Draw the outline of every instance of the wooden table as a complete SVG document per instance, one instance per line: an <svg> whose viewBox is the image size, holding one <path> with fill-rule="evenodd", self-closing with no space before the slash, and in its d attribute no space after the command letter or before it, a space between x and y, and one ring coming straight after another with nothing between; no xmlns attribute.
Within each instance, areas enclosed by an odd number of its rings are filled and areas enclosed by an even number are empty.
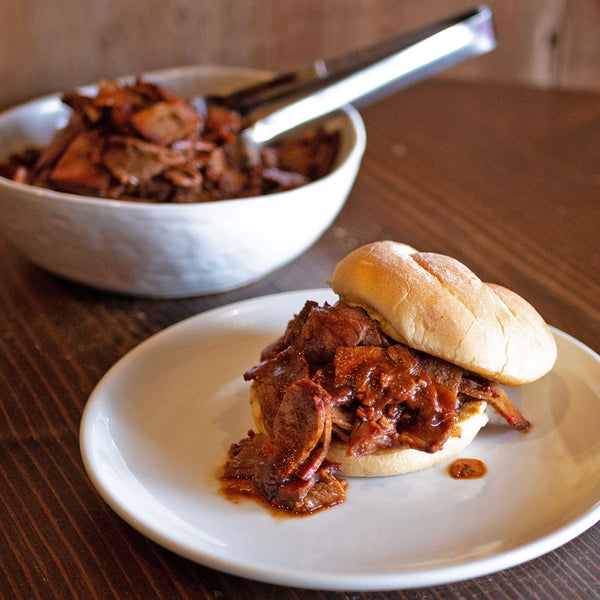
<svg viewBox="0 0 600 600"><path fill-rule="evenodd" d="M377 239L397 239L421 249L453 254L486 280L501 283L522 294L537 307L547 321L600 352L600 97L583 93L533 90L502 86L429 81L362 111L368 129L368 145L362 168L345 208L325 235L300 258L261 281L238 290L208 297L165 301L126 298L94 291L57 279L27 262L4 242L0 241L0 576L0 598L37 599L175 598L196 599L299 598L308 599L565 598L594 598L600 596L600 526L595 526L558 550L510 570L472 580L434 588L372 593L306 591L250 581L218 572L179 557L143 537L108 508L88 480L79 454L78 431L82 411L91 391L108 368L137 344L180 319L233 301L280 291L324 286L336 262L356 246Z"/></svg>

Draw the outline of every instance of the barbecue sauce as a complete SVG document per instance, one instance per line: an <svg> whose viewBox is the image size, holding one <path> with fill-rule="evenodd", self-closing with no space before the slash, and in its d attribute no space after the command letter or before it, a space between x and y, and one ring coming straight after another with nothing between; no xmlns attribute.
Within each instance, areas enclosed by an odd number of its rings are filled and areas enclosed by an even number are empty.
<svg viewBox="0 0 600 600"><path fill-rule="evenodd" d="M279 506L268 501L252 483L245 480L227 480L221 479L221 485L218 492L226 499L235 504L239 504L241 501L248 500L255 502L267 510L274 518L302 518L310 516L328 509L338 504L333 504L326 506L322 506L306 512L300 512L292 510L284 506Z"/></svg>
<svg viewBox="0 0 600 600"><path fill-rule="evenodd" d="M487 474L487 466L481 461L477 459L461 458L454 461L449 465L448 470L451 477L455 479L476 479L481 478Z"/></svg>

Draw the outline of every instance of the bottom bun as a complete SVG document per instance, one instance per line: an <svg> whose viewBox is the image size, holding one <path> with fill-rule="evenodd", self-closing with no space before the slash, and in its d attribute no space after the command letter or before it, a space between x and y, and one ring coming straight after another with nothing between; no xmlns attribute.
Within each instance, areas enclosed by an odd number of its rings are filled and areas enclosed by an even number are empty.
<svg viewBox="0 0 600 600"><path fill-rule="evenodd" d="M378 477L399 475L426 469L441 463L457 455L471 443L481 428L487 424L488 418L485 411L488 404L484 401L468 401L459 409L458 419L450 436L441 450L434 453L429 453L413 449L384 449L371 454L360 457L346 456L348 445L340 441L332 441L327 457L331 461L341 463L342 467L340 475L352 477ZM253 384L250 391L250 403L254 422L260 433L265 431L259 403Z"/></svg>
<svg viewBox="0 0 600 600"><path fill-rule="evenodd" d="M481 428L489 421L485 411L487 403L483 401L470 401L459 411L459 420L454 427L453 431L441 450L434 453L429 453L413 449L384 449L371 454L360 457L346 456L347 445L340 441L332 441L327 457L330 461L339 462L342 466L341 475L352 477L378 477L399 475L426 469L441 463L457 455L471 443Z"/></svg>

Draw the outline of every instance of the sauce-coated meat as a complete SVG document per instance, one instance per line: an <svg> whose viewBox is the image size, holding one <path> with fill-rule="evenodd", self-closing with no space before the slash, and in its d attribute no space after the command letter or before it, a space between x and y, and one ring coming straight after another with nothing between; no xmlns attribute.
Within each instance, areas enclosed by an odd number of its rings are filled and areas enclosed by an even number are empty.
<svg viewBox="0 0 600 600"><path fill-rule="evenodd" d="M237 112L210 102L202 113L188 100L176 96L167 89L141 79L130 85L121 85L115 80L101 81L96 96L86 96L74 91L64 93L61 100L73 111L66 126L57 132L46 148L27 148L0 164L0 175L19 182L69 193L121 200L168 203L189 203L255 196L293 189L322 177L332 170L339 146L340 132L327 132L321 126L290 139L286 139L265 148L258 165L248 165L237 143L243 127L242 116Z"/></svg>
<svg viewBox="0 0 600 600"><path fill-rule="evenodd" d="M332 306L307 302L302 310L289 322L284 334L262 351L260 363L244 374L246 380L252 381L253 392L259 403L266 434L254 434L232 447L225 473L225 480L245 480L245 484L236 483L246 494L249 486L274 505L296 512L309 512L344 501L346 485L335 477L338 467L326 460L331 439L338 439L348 443L347 455L359 457L387 448L410 448L432 453L441 449L453 430L461 404L474 400L488 400L513 427L521 429L528 424L499 385L479 377L441 359L415 351L388 338L377 323L361 309L340 302Z"/></svg>

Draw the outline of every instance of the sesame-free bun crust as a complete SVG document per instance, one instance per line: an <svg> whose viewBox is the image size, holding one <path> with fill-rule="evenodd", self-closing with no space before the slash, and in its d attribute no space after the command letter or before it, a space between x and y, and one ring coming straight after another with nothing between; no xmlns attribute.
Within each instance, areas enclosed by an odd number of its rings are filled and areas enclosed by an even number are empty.
<svg viewBox="0 0 600 600"><path fill-rule="evenodd" d="M556 360L556 345L551 331L536 310L519 295L501 286L483 282L470 270L456 259L439 254L421 252L403 243L381 241L362 246L345 257L335 268L330 285L343 301L364 308L371 317L379 321L384 332L396 341L446 360L473 372L508 385L519 385L534 381L549 371Z"/></svg>
<svg viewBox="0 0 600 600"><path fill-rule="evenodd" d="M459 411L458 420L442 449L434 453L429 453L413 449L385 449L359 458L346 455L348 445L338 440L332 440L327 458L342 465L341 475L353 477L378 477L399 475L426 469L444 462L457 455L471 443L481 428L489 421L485 411L487 405L485 401L469 401L463 405ZM265 432L260 406L253 382L250 391L250 402L253 420L258 431Z"/></svg>

